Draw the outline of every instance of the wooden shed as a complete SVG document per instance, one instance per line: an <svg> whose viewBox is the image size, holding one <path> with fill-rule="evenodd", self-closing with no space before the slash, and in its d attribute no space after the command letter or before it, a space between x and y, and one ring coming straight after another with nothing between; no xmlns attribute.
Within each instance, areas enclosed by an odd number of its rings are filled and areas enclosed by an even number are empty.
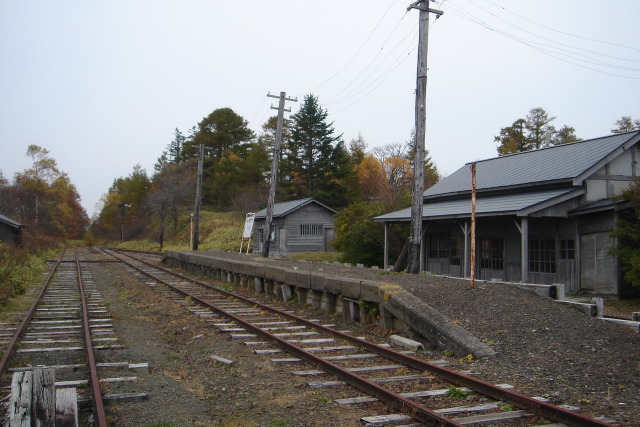
<svg viewBox="0 0 640 427"><path fill-rule="evenodd" d="M335 236L333 217L336 211L312 198L307 198L292 201L274 204L272 228L272 235L269 256L286 256L294 253L312 251L316 252L333 251L330 245ZM255 214L253 252L261 252L265 238L264 233L264 228L266 216L266 208Z"/></svg>
<svg viewBox="0 0 640 427"><path fill-rule="evenodd" d="M0 214L0 242L4 243L13 244L22 244L22 229L26 226L10 218Z"/></svg>
<svg viewBox="0 0 640 427"><path fill-rule="evenodd" d="M456 277L469 277L472 267L478 279L547 284L565 283L567 294L633 295L638 292L625 283L618 258L610 251L619 243L611 235L617 221L629 211L629 205L615 196L640 177L640 172L637 165L640 158L640 130L529 151L475 162L477 170L476 241L477 254L475 265L471 265L470 252L471 200L472 178L469 163L424 192L423 219L424 234L420 262L422 271ZM386 233L394 223L410 222L411 212L409 208L375 218L385 223ZM385 266L388 262L388 252L385 244Z"/></svg>

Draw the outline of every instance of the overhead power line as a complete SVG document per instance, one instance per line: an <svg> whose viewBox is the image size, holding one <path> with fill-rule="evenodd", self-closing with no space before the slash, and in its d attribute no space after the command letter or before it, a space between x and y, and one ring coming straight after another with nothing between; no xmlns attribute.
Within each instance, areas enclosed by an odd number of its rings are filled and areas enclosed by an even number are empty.
<svg viewBox="0 0 640 427"><path fill-rule="evenodd" d="M455 0L449 0L447 10L453 14L481 26L486 29L525 45L555 59L583 68L597 72L618 77L632 79L640 79L640 77L633 74L639 72L640 68L633 67L626 64L630 62L640 62L640 59L627 58L599 52L592 49L561 41L527 29L514 24L501 17L495 12L486 9L472 0L465 1L480 11L473 13L470 8L464 7ZM614 45L618 44L578 36L562 31L554 30L550 27L537 23L527 18L527 21L545 28L573 37L589 41ZM499 27L500 23L526 34L531 38L528 38ZM518 16L505 8L487 0L483 0L509 13ZM497 19L498 24L489 23L487 19ZM619 45L627 49L638 50L627 46ZM624 70L632 75L618 73ZM623 61L625 64L615 63L615 61Z"/></svg>

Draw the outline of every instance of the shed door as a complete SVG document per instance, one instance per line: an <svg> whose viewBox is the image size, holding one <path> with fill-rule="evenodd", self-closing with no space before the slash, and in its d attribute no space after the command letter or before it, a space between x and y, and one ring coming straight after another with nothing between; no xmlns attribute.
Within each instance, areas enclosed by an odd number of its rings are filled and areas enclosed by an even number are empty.
<svg viewBox="0 0 640 427"><path fill-rule="evenodd" d="M324 251L326 252L330 251L334 251L334 248L331 247L331 243L335 238L335 232L334 228L324 228Z"/></svg>
<svg viewBox="0 0 640 427"><path fill-rule="evenodd" d="M614 259L609 253L609 249L613 247L613 238L607 233L592 233L580 235L580 290L601 293L615 293L616 289L616 278L617 276Z"/></svg>
<svg viewBox="0 0 640 427"><path fill-rule="evenodd" d="M280 236L279 243L279 251L281 256L286 256L287 254L287 250L286 246L287 242L286 235L286 228L282 227L284 228L280 228L279 233L279 238Z"/></svg>

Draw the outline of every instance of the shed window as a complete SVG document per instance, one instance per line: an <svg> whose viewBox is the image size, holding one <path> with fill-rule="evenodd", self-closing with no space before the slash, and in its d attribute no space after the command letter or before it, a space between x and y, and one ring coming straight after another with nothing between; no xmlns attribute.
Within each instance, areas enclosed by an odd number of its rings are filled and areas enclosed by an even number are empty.
<svg viewBox="0 0 640 427"><path fill-rule="evenodd" d="M437 232L435 233L428 233L428 257L432 259L441 258L449 258L450 242L448 233L444 232Z"/></svg>
<svg viewBox="0 0 640 427"><path fill-rule="evenodd" d="M323 233L323 228L322 224L300 224L300 235L305 236L321 236Z"/></svg>
<svg viewBox="0 0 640 427"><path fill-rule="evenodd" d="M566 240L560 240L560 260L571 260L575 259L575 240L571 239Z"/></svg>
<svg viewBox="0 0 640 427"><path fill-rule="evenodd" d="M550 273L555 273L556 267L555 240L551 239L529 239L529 269L531 272Z"/></svg>
<svg viewBox="0 0 640 427"><path fill-rule="evenodd" d="M500 238L484 238L480 240L480 266L482 269L503 270L504 266L504 240Z"/></svg>

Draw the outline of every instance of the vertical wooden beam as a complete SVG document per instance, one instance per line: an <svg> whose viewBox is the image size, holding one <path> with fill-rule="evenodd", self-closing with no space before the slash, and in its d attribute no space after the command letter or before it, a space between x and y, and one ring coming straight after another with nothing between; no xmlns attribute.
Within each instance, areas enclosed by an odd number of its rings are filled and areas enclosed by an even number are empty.
<svg viewBox="0 0 640 427"><path fill-rule="evenodd" d="M528 274L529 270L528 261L529 257L528 244L528 236L529 232L528 230L529 226L527 217L523 217L521 220L521 224L520 228L521 234L521 281L525 283L529 281Z"/></svg>
<svg viewBox="0 0 640 427"><path fill-rule="evenodd" d="M475 285L476 245L476 164L475 162L471 164L472 183L471 202L472 207L471 212L471 236L470 240L471 248L470 275L471 281L471 286L473 289Z"/></svg>
<svg viewBox="0 0 640 427"><path fill-rule="evenodd" d="M55 370L50 368L46 369L38 368L33 370L33 386L32 409L32 414L35 422L34 425L40 427L55 427L55 421L56 402L55 395Z"/></svg>
<svg viewBox="0 0 640 427"><path fill-rule="evenodd" d="M389 241L388 236L390 231L390 227L391 227L389 223L385 222L384 225L384 250L383 269L385 269L388 267L389 253Z"/></svg>

